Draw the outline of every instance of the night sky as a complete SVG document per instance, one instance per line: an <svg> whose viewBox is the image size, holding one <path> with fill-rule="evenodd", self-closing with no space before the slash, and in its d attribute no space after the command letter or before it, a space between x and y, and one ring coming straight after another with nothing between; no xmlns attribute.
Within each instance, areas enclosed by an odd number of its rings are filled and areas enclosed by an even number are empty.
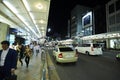
<svg viewBox="0 0 120 80"><path fill-rule="evenodd" d="M57 36L66 36L67 34L68 19L70 18L70 12L75 6L76 5L78 4L81 5L93 8L97 5L100 5L105 3L111 0L51 0L50 9L48 21L48 28L51 28L51 31L48 33L47 31L47 36L52 36L50 35L54 36L52 35Z"/></svg>

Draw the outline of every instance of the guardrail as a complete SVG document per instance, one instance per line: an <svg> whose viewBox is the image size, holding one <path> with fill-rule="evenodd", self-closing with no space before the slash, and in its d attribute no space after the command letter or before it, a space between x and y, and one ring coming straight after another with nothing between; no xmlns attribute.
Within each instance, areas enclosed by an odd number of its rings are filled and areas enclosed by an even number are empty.
<svg viewBox="0 0 120 80"><path fill-rule="evenodd" d="M41 70L42 68L41 72L42 76L41 74L41 80L49 80L48 75L47 62L46 54L45 49L43 50L42 48L41 58L42 66Z"/></svg>
<svg viewBox="0 0 120 80"><path fill-rule="evenodd" d="M41 57L42 65L41 75L42 73L41 77L41 80L60 80L59 76L58 75L55 67L52 61L48 52L47 47L45 50L44 48L44 51L42 51Z"/></svg>

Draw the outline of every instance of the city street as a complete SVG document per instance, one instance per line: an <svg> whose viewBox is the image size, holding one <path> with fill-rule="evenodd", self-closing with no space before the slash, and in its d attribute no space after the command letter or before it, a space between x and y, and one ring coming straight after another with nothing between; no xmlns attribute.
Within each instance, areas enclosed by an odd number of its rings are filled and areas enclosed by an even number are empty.
<svg viewBox="0 0 120 80"><path fill-rule="evenodd" d="M79 59L77 63L75 64L71 63L63 64L56 64L52 56L52 52L53 51L49 50L49 53L54 64L57 72L60 78L60 80L120 80L120 62L118 62L115 58L116 52L106 51L102 54L105 54L101 56L90 56L82 54L79 55Z"/></svg>

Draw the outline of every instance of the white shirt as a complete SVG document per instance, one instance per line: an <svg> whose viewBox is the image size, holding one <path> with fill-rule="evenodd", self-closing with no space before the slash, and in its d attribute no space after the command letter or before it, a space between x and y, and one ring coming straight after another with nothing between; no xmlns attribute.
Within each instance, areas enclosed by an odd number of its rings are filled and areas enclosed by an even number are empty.
<svg viewBox="0 0 120 80"><path fill-rule="evenodd" d="M3 50L1 54L0 61L0 66L4 66L5 59L7 54L9 50L9 47L7 50Z"/></svg>
<svg viewBox="0 0 120 80"><path fill-rule="evenodd" d="M38 45L34 46L35 51L36 50L39 50L40 46L39 48L39 45Z"/></svg>

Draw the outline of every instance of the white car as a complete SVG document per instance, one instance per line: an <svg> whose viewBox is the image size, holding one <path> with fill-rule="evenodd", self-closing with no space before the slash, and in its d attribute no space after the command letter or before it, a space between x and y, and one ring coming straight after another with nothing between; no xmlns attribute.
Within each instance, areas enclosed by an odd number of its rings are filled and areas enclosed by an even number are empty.
<svg viewBox="0 0 120 80"><path fill-rule="evenodd" d="M74 51L71 47L61 46L57 46L53 51L53 55L55 59L56 62L63 63L76 62L77 62L78 58L78 55L75 50Z"/></svg>
<svg viewBox="0 0 120 80"><path fill-rule="evenodd" d="M87 43L89 44L82 44L76 47L75 48L76 52L77 52L90 55L102 55L103 53L102 49L99 44Z"/></svg>

